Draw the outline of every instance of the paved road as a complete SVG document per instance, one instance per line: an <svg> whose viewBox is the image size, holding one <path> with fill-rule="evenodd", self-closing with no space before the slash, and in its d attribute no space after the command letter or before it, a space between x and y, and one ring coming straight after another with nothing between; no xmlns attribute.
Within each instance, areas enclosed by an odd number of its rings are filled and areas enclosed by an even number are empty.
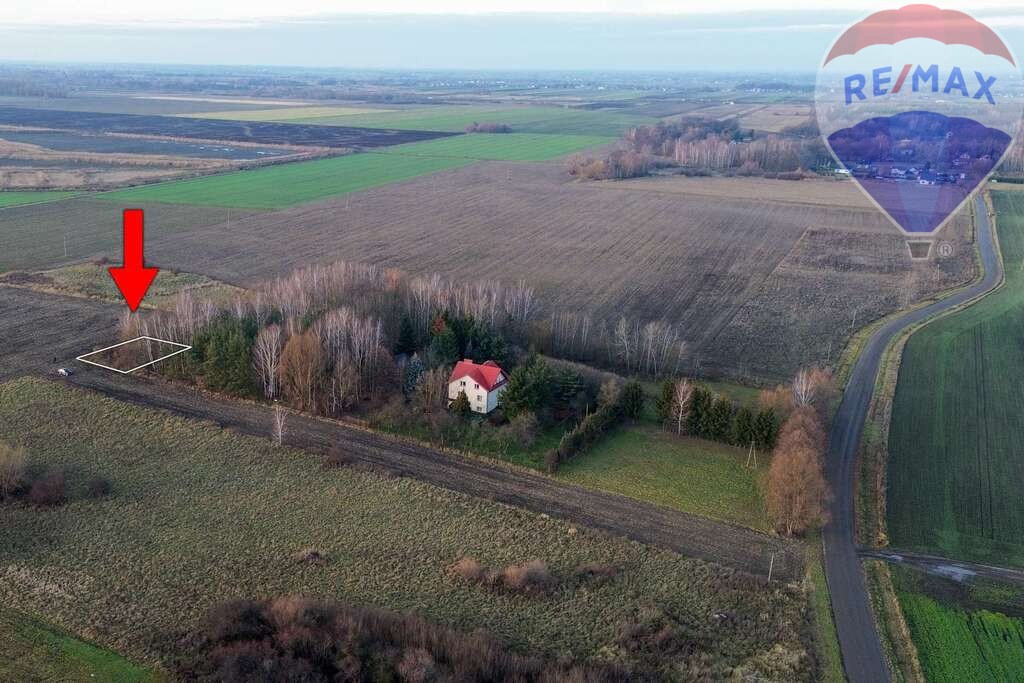
<svg viewBox="0 0 1024 683"><path fill-rule="evenodd" d="M854 367L832 426L825 470L835 498L831 506L831 521L824 531L825 567L845 670L851 683L879 683L890 679L876 630L856 546L854 511L855 466L861 435L883 352L889 343L903 330L940 312L963 303L994 288L1002 279L1002 266L997 256L985 204L980 195L976 200L977 240L985 274L982 281L945 299L886 323L868 341Z"/></svg>
<svg viewBox="0 0 1024 683"><path fill-rule="evenodd" d="M911 567L918 570L959 582L966 582L978 577L1013 583L1024 586L1024 570L981 564L946 558L941 556L889 548L882 549L860 548L859 555L865 559L874 559Z"/></svg>
<svg viewBox="0 0 1024 683"><path fill-rule="evenodd" d="M465 458L369 432L336 422L295 415L288 417L287 443L320 454L336 444L356 461L453 490L539 512L694 557L765 576L774 553L774 576L787 581L803 577L803 561L799 546L776 537L612 494L588 489L483 460ZM73 361L74 356L112 342L117 306L94 301L42 294L0 286L0 315L18 319L15 327L0 326L0 380L28 373L53 372L55 364L75 367L75 375L65 381L141 407L162 409L187 418L208 420L239 432L262 437L271 435L271 411L266 405L223 398L136 374L127 377Z"/></svg>

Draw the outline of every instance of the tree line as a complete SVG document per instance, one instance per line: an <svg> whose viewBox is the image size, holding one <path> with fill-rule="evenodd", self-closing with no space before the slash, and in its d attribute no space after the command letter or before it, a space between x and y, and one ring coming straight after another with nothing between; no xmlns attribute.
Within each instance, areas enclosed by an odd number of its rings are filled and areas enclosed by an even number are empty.
<svg viewBox="0 0 1024 683"><path fill-rule="evenodd" d="M598 159L576 155L566 163L569 175L585 180L620 179L644 176L662 168L675 167L690 173L722 173L799 179L805 170L814 168L823 161L832 159L819 136L801 128L782 134L756 134L739 126L736 118L712 120L694 118L674 123L660 122L653 126L641 126L628 129L617 147L606 156Z"/></svg>

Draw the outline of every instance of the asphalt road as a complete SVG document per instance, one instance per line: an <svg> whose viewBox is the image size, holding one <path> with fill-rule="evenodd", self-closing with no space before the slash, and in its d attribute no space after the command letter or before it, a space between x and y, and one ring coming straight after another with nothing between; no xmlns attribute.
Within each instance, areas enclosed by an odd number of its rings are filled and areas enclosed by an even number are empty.
<svg viewBox="0 0 1024 683"><path fill-rule="evenodd" d="M318 454L333 446L339 446L354 462L428 482L437 486L543 513L613 534L761 576L767 575L774 555L773 576L779 580L799 580L804 575L800 546L773 536L605 492L588 489L490 461L457 456L329 420L289 414L286 443ZM268 405L225 398L139 374L126 376L73 361L74 356L113 342L116 313L121 306L0 286L0 316L18 324L0 327L0 381L24 374L46 374L56 380L56 366L72 366L76 374L61 381L101 393L115 399L148 408L165 410L186 418L212 421L224 428L259 437L270 437L272 413Z"/></svg>
<svg viewBox="0 0 1024 683"><path fill-rule="evenodd" d="M855 485L855 468L861 435L884 350L897 335L908 327L989 291L1002 280L1002 266L996 252L986 206L979 195L976 200L977 240L985 274L982 281L947 298L886 323L868 340L854 367L832 426L826 462L826 474L834 496L831 508L831 520L823 532L826 572L845 671L851 683L878 683L890 680L890 674L883 655L873 617L856 545L854 509Z"/></svg>

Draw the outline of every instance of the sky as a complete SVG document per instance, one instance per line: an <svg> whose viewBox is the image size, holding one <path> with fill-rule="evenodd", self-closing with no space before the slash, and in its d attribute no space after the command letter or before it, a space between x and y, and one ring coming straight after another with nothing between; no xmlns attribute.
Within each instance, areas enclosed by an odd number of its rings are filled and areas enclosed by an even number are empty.
<svg viewBox="0 0 1024 683"><path fill-rule="evenodd" d="M844 26L869 12L908 4L861 0L765 2L758 0L518 0L514 2L478 0L288 0L181 0L157 2L134 0L4 0L0 5L0 61L160 63L329 67L373 69L745 71L814 71L834 37ZM1024 54L1024 0L980 0L940 6L965 10L999 30L1017 54Z"/></svg>

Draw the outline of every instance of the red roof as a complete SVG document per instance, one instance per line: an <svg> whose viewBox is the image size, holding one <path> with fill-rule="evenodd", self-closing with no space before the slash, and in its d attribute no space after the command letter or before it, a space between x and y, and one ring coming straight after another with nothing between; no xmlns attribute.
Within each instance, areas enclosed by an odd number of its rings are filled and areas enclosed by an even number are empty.
<svg viewBox="0 0 1024 683"><path fill-rule="evenodd" d="M480 365L469 360L462 360L457 363L452 372L449 379L450 383L468 376L476 383L489 392L505 383L506 379L502 370L495 362L489 360Z"/></svg>

